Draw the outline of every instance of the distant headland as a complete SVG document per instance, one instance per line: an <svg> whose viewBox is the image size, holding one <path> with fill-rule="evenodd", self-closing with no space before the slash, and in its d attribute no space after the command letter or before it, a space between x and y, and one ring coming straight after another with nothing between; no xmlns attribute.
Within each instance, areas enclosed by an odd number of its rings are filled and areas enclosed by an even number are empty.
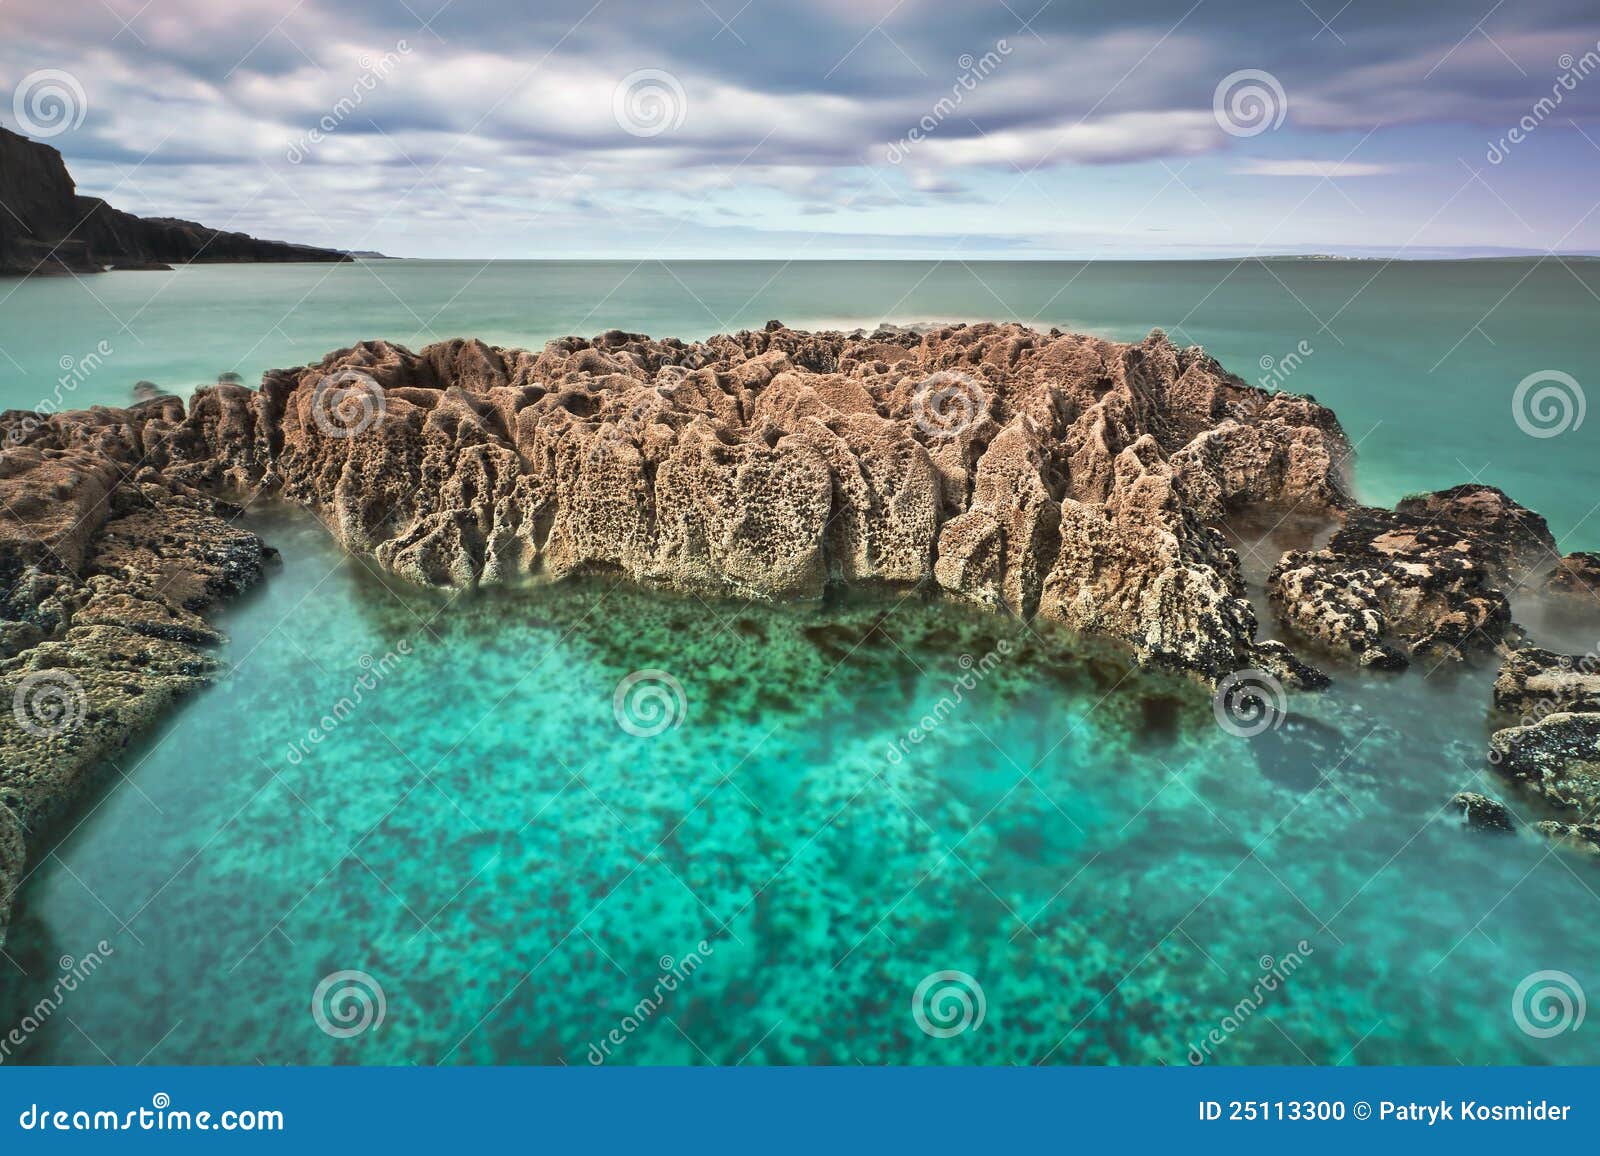
<svg viewBox="0 0 1600 1156"><path fill-rule="evenodd" d="M341 251L260 239L173 218L141 218L119 210L98 198L79 195L59 151L0 127L0 205L8 211L0 212L0 276L52 273L85 273L116 269L163 269L175 264L227 262L346 262L353 258Z"/></svg>

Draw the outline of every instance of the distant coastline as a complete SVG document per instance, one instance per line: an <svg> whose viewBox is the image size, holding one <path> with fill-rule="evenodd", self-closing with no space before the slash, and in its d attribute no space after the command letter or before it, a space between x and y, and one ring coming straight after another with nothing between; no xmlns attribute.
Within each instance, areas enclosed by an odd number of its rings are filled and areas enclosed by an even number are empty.
<svg viewBox="0 0 1600 1156"><path fill-rule="evenodd" d="M0 222L0 276L97 273L107 270L170 270L175 264L289 262L339 263L353 258L338 250L261 239L176 218L141 218L117 209L102 199L79 195L59 150L5 129L0 129Z"/></svg>
<svg viewBox="0 0 1600 1156"><path fill-rule="evenodd" d="M398 256L370 251L343 251L347 258L421 264L611 264L615 265L672 264L781 264L786 266L854 264L950 264L993 265L1026 263L1049 264L1216 264L1249 262L1266 263L1416 263L1508 263L1546 259L1575 262L1600 262L1600 253L1425 254L1417 255L1255 254L1209 256L1131 255L1086 257L1047 255L975 256L955 255L785 258L780 256L691 256L667 255L501 257L447 256Z"/></svg>

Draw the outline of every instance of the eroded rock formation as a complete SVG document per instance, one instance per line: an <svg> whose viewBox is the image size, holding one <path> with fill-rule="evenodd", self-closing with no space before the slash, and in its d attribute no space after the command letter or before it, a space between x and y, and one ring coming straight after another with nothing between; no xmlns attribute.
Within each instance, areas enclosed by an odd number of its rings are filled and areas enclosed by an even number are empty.
<svg viewBox="0 0 1600 1156"><path fill-rule="evenodd" d="M129 410L94 410L42 419L14 412L0 416L0 662L6 694L0 719L0 937L27 851L42 853L24 834L40 830L87 787L91 770L158 719L177 698L205 684L216 665L203 648L220 639L200 613L255 581L270 550L252 534L228 524L236 510L163 475L148 464L165 434L183 421L183 403L168 399Z"/></svg>
<svg viewBox="0 0 1600 1156"><path fill-rule="evenodd" d="M1362 665L1391 669L1405 666L1412 658L1455 659L1473 652L1485 653L1517 634L1507 593L1556 552L1546 521L1490 486L1469 485L1404 500L1392 511L1364 507L1351 511L1326 546L1317 551L1291 551L1282 558L1269 577L1269 592L1292 627L1333 650L1353 654Z"/></svg>
<svg viewBox="0 0 1600 1156"><path fill-rule="evenodd" d="M1544 592L1566 602L1570 611L1600 618L1600 553L1588 552L1576 552L1562 558L1551 573L1543 586Z"/></svg>
<svg viewBox="0 0 1600 1156"><path fill-rule="evenodd" d="M1516 724L1496 731L1490 741L1490 759L1500 772L1515 781L1558 817L1541 820L1535 826L1544 833L1579 848L1600 853L1600 660L1593 654L1572 657L1530 647L1511 652L1503 663L1495 685L1495 707L1503 714L1516 717Z"/></svg>
<svg viewBox="0 0 1600 1156"><path fill-rule="evenodd" d="M0 675L16 709L0 715L0 914L33 836L110 753L213 671L207 608L257 579L270 549L232 523L234 501L288 500L314 511L345 546L413 582L456 587L550 580L596 572L694 594L767 599L817 598L831 585L873 585L933 593L1122 640L1142 659L1213 682L1247 667L1302 687L1326 681L1282 643L1261 639L1238 559L1221 530L1233 517L1325 519L1341 526L1323 549L1285 554L1270 583L1286 622L1304 638L1373 665L1401 665L1410 655L1470 652L1516 636L1503 591L1553 546L1542 520L1486 486L1410 499L1393 512L1352 506L1342 474L1350 452L1334 415L1309 398L1263 392L1230 375L1200 350L1176 348L1158 331L1136 344L994 324L850 335L791 331L774 321L763 330L686 343L614 331L591 340L564 338L535 353L458 339L415 352L379 341L331 354L317 365L268 373L258 390L223 382L183 401L156 395L128 409L0 416Z"/></svg>
<svg viewBox="0 0 1600 1156"><path fill-rule="evenodd" d="M333 354L314 367L269 373L258 390L225 383L199 391L190 406L159 396L128 409L4 417L0 497L0 668L12 693L44 692L37 715L0 719L0 877L16 877L20 826L33 829L74 793L86 770L209 674L207 606L256 578L266 550L252 535L229 525L223 498L281 497L314 510L345 545L414 582L465 587L608 571L669 589L752 598L817 598L829 584L919 586L1023 616L1040 615L1127 642L1144 659L1215 679L1240 667L1262 667L1289 684L1321 680L1280 644L1261 642L1235 557L1216 525L1239 508L1282 505L1331 514L1347 504L1340 468L1349 451L1334 416L1311 400L1250 388L1197 349L1177 349L1158 332L1136 345L999 325L955 326L924 335L895 330L854 337L769 327L693 344L623 333L553 342L538 353L457 340L414 352L380 341ZM56 727L63 711L82 714L72 727Z"/></svg>
<svg viewBox="0 0 1600 1156"><path fill-rule="evenodd" d="M199 486L272 491L318 512L345 544L415 582L461 586L607 570L672 589L755 598L817 597L829 583L935 584L950 595L1120 638L1149 659L1215 677L1243 666L1264 665L1291 681L1297 673L1278 648L1261 649L1235 557L1214 525L1243 505L1284 504L1331 512L1346 502L1338 467L1347 451L1333 414L1305 398L1265 394L1231 377L1199 350L1179 350L1159 334L1133 345L991 324L861 338L797 332L774 326L693 345L613 332L591 342L567 338L535 354L458 340L415 353L384 343L362 345L302 370L268 375L260 391L221 386L203 391L166 448L164 474Z"/></svg>

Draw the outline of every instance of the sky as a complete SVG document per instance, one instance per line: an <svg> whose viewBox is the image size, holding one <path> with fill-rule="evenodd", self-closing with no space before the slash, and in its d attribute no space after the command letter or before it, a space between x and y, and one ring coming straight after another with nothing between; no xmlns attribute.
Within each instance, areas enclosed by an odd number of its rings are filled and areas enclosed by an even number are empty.
<svg viewBox="0 0 1600 1156"><path fill-rule="evenodd" d="M0 123L60 148L81 189L137 214L177 216L275 238L416 257L1159 258L1318 253L1417 257L1600 249L1600 0L963 0L521 0L0 0Z"/></svg>

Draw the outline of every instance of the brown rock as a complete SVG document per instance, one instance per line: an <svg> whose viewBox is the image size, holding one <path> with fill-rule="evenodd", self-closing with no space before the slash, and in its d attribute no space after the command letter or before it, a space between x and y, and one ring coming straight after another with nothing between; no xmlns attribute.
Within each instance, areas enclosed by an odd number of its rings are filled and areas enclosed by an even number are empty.
<svg viewBox="0 0 1600 1156"><path fill-rule="evenodd" d="M1543 592L1560 600L1569 610L1600 617L1600 553L1586 552L1575 552L1562 557L1543 585Z"/></svg>
<svg viewBox="0 0 1600 1156"><path fill-rule="evenodd" d="M1343 526L1321 550L1286 553L1269 578L1269 592L1287 622L1298 632L1336 650L1354 653L1363 665L1396 668L1419 656L1459 657L1472 652L1487 652L1505 640L1519 638L1503 588L1519 581L1555 547L1544 520L1491 487L1471 485L1404 500L1394 511L1362 507L1347 512Z"/></svg>
<svg viewBox="0 0 1600 1156"><path fill-rule="evenodd" d="M0 500L13 512L0 520L0 673L9 689L49 692L38 727L0 720L0 785L8 815L33 827L83 787L87 770L210 674L208 607L257 578L266 550L217 498L271 493L314 510L343 544L415 583L460 587L610 572L680 591L763 599L819 597L830 584L924 586L1025 617L1039 615L1126 641L1144 658L1213 679L1250 665L1302 686L1322 679L1278 643L1260 642L1236 558L1214 523L1247 507L1299 507L1328 514L1347 505L1341 468L1349 450L1332 414L1308 399L1268 395L1229 375L1200 350L1175 348L1159 331L1136 345L993 324L859 334L800 333L777 324L692 345L619 331L552 342L536 353L459 339L414 351L367 341L302 369L271 371L255 391L227 381L198 391L187 410L177 398L155 397L129 409L1 417Z"/></svg>

